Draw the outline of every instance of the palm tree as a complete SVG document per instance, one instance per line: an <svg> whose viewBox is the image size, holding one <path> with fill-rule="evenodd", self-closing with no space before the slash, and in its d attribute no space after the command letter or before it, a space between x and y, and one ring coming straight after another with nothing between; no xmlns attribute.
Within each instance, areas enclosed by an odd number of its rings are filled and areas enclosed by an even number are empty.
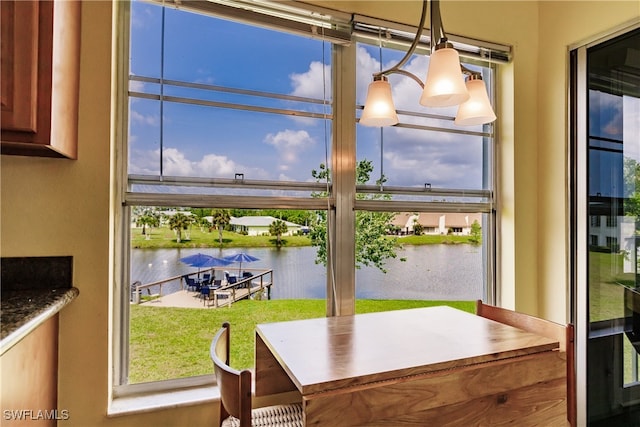
<svg viewBox="0 0 640 427"><path fill-rule="evenodd" d="M269 228L269 232L271 235L275 235L277 239L277 246L281 245L281 235L287 233L288 229L288 228L285 222L281 220L277 219L270 224Z"/></svg>
<svg viewBox="0 0 640 427"><path fill-rule="evenodd" d="M212 212L212 225L218 229L219 237L219 243L221 247L223 243L223 231L226 226L230 223L230 214L228 210L224 209L213 209Z"/></svg>
<svg viewBox="0 0 640 427"><path fill-rule="evenodd" d="M188 216L182 213L177 213L169 218L169 228L176 232L177 239L177 243L181 243L181 230L187 230L189 226L192 222L192 219Z"/></svg>
<svg viewBox="0 0 640 427"><path fill-rule="evenodd" d="M146 235L147 241L150 237L150 234L147 234L146 229L147 226L151 227L155 227L159 226L159 218L154 214L150 212L146 212L145 214L138 218L138 223L142 225L142 235Z"/></svg>

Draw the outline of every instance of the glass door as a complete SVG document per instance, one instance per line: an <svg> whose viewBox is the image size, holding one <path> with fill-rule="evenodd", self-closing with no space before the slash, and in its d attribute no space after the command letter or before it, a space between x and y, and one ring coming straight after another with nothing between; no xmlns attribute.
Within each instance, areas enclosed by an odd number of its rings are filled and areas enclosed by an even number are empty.
<svg viewBox="0 0 640 427"><path fill-rule="evenodd" d="M578 364L579 388L583 387L583 415L588 426L640 426L640 375L638 367L640 344L640 251L637 247L640 243L640 28L605 41L579 49L572 56L574 87L574 128L577 162L578 199L574 206L576 216L582 219L575 230L576 250L583 263L576 263L576 292L583 316L577 320L584 335L583 367L587 373L582 375ZM583 192L580 196L579 182L583 182ZM587 300L580 301L580 294Z"/></svg>

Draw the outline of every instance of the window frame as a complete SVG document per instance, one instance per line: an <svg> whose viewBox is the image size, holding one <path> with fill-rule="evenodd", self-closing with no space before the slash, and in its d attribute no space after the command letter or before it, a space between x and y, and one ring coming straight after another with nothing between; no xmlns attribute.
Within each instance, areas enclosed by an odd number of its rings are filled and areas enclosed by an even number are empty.
<svg viewBox="0 0 640 427"><path fill-rule="evenodd" d="M215 399L210 393L216 382L212 375L207 375L139 384L127 384L129 356L129 254L131 206L175 206L261 209L259 208L327 210L329 223L334 225L328 230L329 253L327 264L327 315L349 315L355 313L355 214L357 210L374 210L394 211L417 210L424 212L477 212L490 214L488 224L483 224L487 275L486 300L491 301L495 298L496 198L495 151L496 137L492 130L493 143L491 169L493 190L480 190L478 194L489 199L486 203L457 203L437 204L425 202L355 200L357 192L381 191L377 186L355 186L356 147L356 100L354 91L356 75L356 39L349 44L332 44L332 112L331 183L309 183L305 189L315 191L330 191L327 198L303 198L213 195L166 195L131 192L128 187L131 182L148 182L148 178L127 175L128 155L127 141L129 114L129 51L131 8L130 2L119 2L115 7L118 18L118 35L115 46L117 58L115 78L116 118L113 126L114 136L111 160L113 175L113 222L115 226L112 232L112 297L113 304L111 365L113 369L110 385L111 400L108 413L112 414L129 411L127 404L113 405L115 401L137 396L166 392L178 389L200 389L208 396L205 400ZM218 180L188 178L191 184L206 186L242 186L289 189L299 189L302 184L282 182ZM388 194L403 194L415 190L387 188ZM494 92L490 97L496 100ZM493 93L496 85L492 83Z"/></svg>

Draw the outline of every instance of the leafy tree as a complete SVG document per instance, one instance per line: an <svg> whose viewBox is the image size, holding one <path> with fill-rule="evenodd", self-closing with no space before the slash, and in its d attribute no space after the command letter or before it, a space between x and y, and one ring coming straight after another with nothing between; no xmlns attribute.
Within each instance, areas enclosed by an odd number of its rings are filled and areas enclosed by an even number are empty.
<svg viewBox="0 0 640 427"><path fill-rule="evenodd" d="M624 212L626 216L632 216L637 218L635 220L637 228L640 224L640 163L637 161L629 157L625 157L624 162L624 183L625 189Z"/></svg>
<svg viewBox="0 0 640 427"><path fill-rule="evenodd" d="M193 222L192 218L182 213L176 213L169 218L168 224L170 229L176 231L177 242L180 243L181 241L181 234L182 230L187 230L192 223Z"/></svg>
<svg viewBox="0 0 640 427"><path fill-rule="evenodd" d="M355 239L356 259L356 269L365 266L374 266L385 273L384 264L386 259L397 257L396 250L401 247L396 237L386 237L389 224L396 214L392 212L380 212L356 211L356 235ZM312 245L317 247L316 263L327 265L327 211L318 211L315 218L310 227L310 234ZM372 162L367 160L360 160L356 166L356 178L357 184L364 184L368 182L373 169ZM330 179L330 171L324 164L320 164L319 170L312 170L311 175L318 182L324 182ZM357 194L356 199L361 200L370 200L389 199L390 195L372 194ZM326 197L326 193L313 193L313 197ZM378 186L384 182L384 177L377 181Z"/></svg>
<svg viewBox="0 0 640 427"><path fill-rule="evenodd" d="M146 211L143 215L139 217L137 222L142 225L142 235L146 235L147 240L151 236L146 233L146 226L153 227L158 227L160 222L158 216L154 212L150 211Z"/></svg>
<svg viewBox="0 0 640 427"><path fill-rule="evenodd" d="M199 219L200 219L211 214L211 209L207 208L190 208L189 210L193 215Z"/></svg>
<svg viewBox="0 0 640 427"><path fill-rule="evenodd" d="M474 244L480 244L481 240L482 233L480 223L476 220L475 219L471 226L471 229L469 241Z"/></svg>
<svg viewBox="0 0 640 427"><path fill-rule="evenodd" d="M285 222L279 219L272 222L269 227L269 233L276 236L277 242L276 244L278 247L281 246L281 236L287 232L288 228Z"/></svg>
<svg viewBox="0 0 640 427"><path fill-rule="evenodd" d="M286 221L292 222L301 225L306 225L310 223L314 218L314 214L310 211L298 210L272 210L270 209L257 213L257 215L270 216Z"/></svg>
<svg viewBox="0 0 640 427"><path fill-rule="evenodd" d="M418 236L423 234L424 230L424 229L423 225L418 222L417 219L414 219L413 226L413 233Z"/></svg>
<svg viewBox="0 0 640 427"><path fill-rule="evenodd" d="M258 216L263 215L260 210L250 209L231 209L229 210L228 210L231 216L235 217L250 216Z"/></svg>
<svg viewBox="0 0 640 427"><path fill-rule="evenodd" d="M226 226L230 223L230 215L229 210L223 209L214 209L212 212L212 220L213 226L218 229L219 243L221 247L223 243L223 231Z"/></svg>

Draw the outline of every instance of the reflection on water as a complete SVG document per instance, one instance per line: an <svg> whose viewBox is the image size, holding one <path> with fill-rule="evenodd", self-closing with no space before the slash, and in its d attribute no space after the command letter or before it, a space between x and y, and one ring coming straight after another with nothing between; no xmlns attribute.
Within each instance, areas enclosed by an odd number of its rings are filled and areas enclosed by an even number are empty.
<svg viewBox="0 0 640 427"><path fill-rule="evenodd" d="M398 252L398 258L386 261L386 274L373 267L364 267L356 271L356 297L360 299L384 299L473 300L482 298L483 290L482 248L469 245L426 245L422 246L407 246ZM326 267L315 264L316 249L312 247L296 248L249 248L244 251L260 260L250 263L243 263L243 268L262 268L273 269L272 299L326 299ZM165 279L172 276L198 272L197 268L187 266L180 262L180 258L200 252L220 258L240 251L236 249L132 249L131 282L139 281L144 284ZM238 263L224 268L231 272L238 269ZM176 283L171 289L162 288L165 294L178 289ZM405 258L405 263L399 260Z"/></svg>

